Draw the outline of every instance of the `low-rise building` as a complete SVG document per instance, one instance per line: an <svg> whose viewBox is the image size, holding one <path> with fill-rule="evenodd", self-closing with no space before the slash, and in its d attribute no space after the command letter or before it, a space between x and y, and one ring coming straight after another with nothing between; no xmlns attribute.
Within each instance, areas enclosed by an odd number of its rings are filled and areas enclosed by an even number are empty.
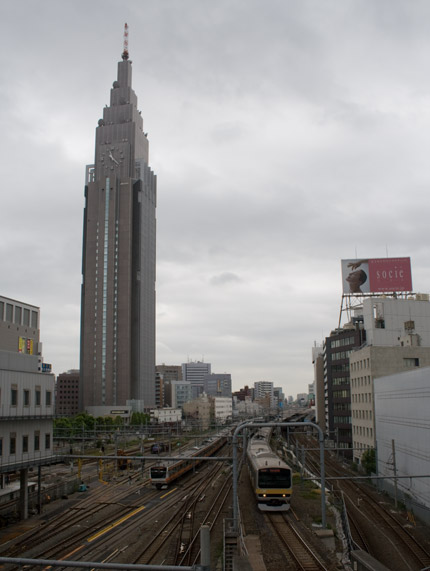
<svg viewBox="0 0 430 571"><path fill-rule="evenodd" d="M213 408L208 396L204 393L199 397L183 405L183 412L188 424L193 424L197 428L203 430L207 430L210 426L213 415Z"/></svg>
<svg viewBox="0 0 430 571"><path fill-rule="evenodd" d="M154 409L150 411L150 416L151 420L157 422L158 424L171 423L176 423L181 422L182 418L182 409L178 408L168 407L162 408Z"/></svg>
<svg viewBox="0 0 430 571"><path fill-rule="evenodd" d="M54 375L49 373L39 373L38 368L38 360L36 356L24 355L0 350L0 385L1 389L0 404L0 431L1 469L3 473L11 472L41 464L51 459L53 455L54 383Z"/></svg>
<svg viewBox="0 0 430 571"><path fill-rule="evenodd" d="M374 379L375 419L378 476L387 476L387 479L379 480L383 488L405 504L408 510L430 524L430 488L428 475L430 471L430 418L429 414L430 404L430 367L424 367ZM393 481L393 476L397 476L397 480Z"/></svg>
<svg viewBox="0 0 430 571"><path fill-rule="evenodd" d="M243 400L236 399L234 396L234 415L240 416L246 418L260 416L262 413L262 407L258 402L254 402L250 396L246 396Z"/></svg>

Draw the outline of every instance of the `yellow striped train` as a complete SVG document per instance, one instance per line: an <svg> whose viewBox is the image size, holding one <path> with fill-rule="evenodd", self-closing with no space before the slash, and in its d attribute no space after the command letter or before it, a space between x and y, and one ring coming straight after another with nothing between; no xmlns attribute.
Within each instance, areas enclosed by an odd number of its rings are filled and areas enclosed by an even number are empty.
<svg viewBox="0 0 430 571"><path fill-rule="evenodd" d="M270 442L272 430L270 427L262 427L255 433L249 441L247 449L247 455L249 471L254 493L257 501L258 508L262 511L288 511L290 507L290 501L292 493L292 469L270 448Z"/></svg>

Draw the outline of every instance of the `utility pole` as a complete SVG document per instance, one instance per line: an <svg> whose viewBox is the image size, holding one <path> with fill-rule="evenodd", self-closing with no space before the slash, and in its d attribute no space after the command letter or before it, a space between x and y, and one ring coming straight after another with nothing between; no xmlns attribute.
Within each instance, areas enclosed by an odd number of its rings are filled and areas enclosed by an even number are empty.
<svg viewBox="0 0 430 571"><path fill-rule="evenodd" d="M396 440L392 439L392 450L393 464L394 484L394 494L395 508L397 508L397 498L398 494L397 483L397 469L396 465L395 446L395 441Z"/></svg>

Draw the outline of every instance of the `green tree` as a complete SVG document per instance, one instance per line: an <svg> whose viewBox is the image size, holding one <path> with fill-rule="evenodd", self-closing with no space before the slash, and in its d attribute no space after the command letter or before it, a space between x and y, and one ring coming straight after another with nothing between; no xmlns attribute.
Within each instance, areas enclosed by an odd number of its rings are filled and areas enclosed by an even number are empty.
<svg viewBox="0 0 430 571"><path fill-rule="evenodd" d="M67 438L71 435L73 427L71 419L67 417L62 417L54 419L54 436L61 438Z"/></svg>
<svg viewBox="0 0 430 571"><path fill-rule="evenodd" d="M134 426L141 425L145 425L145 424L150 422L150 417L148 414L141 412L133 412L131 418L131 424Z"/></svg>
<svg viewBox="0 0 430 571"><path fill-rule="evenodd" d="M87 413L81 413L77 415L72 419L74 428L76 433L83 430L87 431L94 430L95 422L95 418Z"/></svg>
<svg viewBox="0 0 430 571"><path fill-rule="evenodd" d="M365 451L362 456L361 461L362 465L365 470L366 474L369 475L372 473L376 473L376 452L374 448L370 448Z"/></svg>

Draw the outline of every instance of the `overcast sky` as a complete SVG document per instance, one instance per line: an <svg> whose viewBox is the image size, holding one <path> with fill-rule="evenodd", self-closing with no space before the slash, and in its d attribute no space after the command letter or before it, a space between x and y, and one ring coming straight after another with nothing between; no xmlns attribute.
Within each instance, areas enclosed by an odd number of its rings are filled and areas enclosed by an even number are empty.
<svg viewBox="0 0 430 571"><path fill-rule="evenodd" d="M202 359L212 364L212 372L231 372L234 390L258 380L271 380L289 395L305 392L313 377L311 349L337 326L342 293L341 258L411 256L414 292L429 292L430 135L430 2L422 0L127 0L17 0L0 6L0 155L1 159L0 294L40 307L44 361L52 363L55 374L79 367L80 295L85 166L94 162L95 127L109 96L122 51L124 22L129 24L129 51L133 66L133 83L150 143L150 165L158 176L157 244L157 363L175 364Z"/></svg>

